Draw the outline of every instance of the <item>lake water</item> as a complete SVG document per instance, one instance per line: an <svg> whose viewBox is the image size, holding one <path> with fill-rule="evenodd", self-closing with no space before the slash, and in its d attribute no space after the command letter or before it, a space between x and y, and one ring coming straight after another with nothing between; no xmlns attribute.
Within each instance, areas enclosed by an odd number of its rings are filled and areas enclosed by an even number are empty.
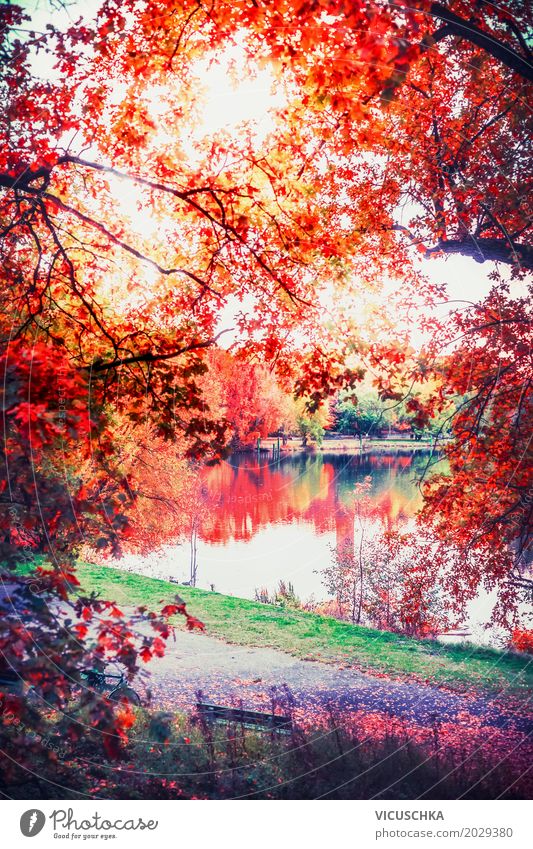
<svg viewBox="0 0 533 849"><path fill-rule="evenodd" d="M205 470L202 498L198 506L196 548L196 587L253 600L256 591L264 587L271 595L281 580L292 583L296 594L303 600L321 601L328 598L320 573L332 560L334 549L354 542L354 487L370 475L372 512L379 526L408 528L414 525L413 518L422 504L419 482L429 460L436 463L429 451L384 452L360 456L346 453L288 454L275 461L268 455L258 455L254 452L236 455L218 465ZM184 583L191 579L191 539L146 557L127 555L117 565L130 571ZM476 643L498 644L505 636L498 628L485 629L496 597L482 590L468 605L468 614L463 626L469 638ZM457 641L456 637L448 636L445 641Z"/></svg>
<svg viewBox="0 0 533 849"><path fill-rule="evenodd" d="M332 549L353 537L353 516L354 486L368 475L372 480L371 498L376 513L384 524L391 527L408 523L420 506L421 496L417 483L429 457L428 453L382 453L365 456L342 454L309 454L285 455L275 462L267 456L249 453L234 456L217 466L206 470L202 504L199 510L196 586L252 599L257 588L275 589L280 581L291 582L300 598L325 599L327 595L318 572L331 561ZM191 546L188 541L149 558L151 574L184 582L190 580ZM124 563L134 565L136 558L127 557Z"/></svg>

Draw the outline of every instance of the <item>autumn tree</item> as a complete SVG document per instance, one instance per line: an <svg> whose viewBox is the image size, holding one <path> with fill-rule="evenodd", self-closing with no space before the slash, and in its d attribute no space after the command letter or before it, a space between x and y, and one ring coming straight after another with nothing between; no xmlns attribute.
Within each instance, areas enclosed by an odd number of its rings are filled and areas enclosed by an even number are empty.
<svg viewBox="0 0 533 849"><path fill-rule="evenodd" d="M321 572L324 586L335 601L334 607L328 602L324 606L327 611L351 622L411 635L435 637L446 629L450 620L450 612L443 586L450 591L448 563L438 555L438 544L430 533L421 534L420 529L408 532L384 522L372 499L372 478L368 476L356 485L347 518L349 531L341 542L334 548L332 561ZM458 619L465 609L458 604L453 610ZM457 548L455 551L454 565L457 565Z"/></svg>
<svg viewBox="0 0 533 849"><path fill-rule="evenodd" d="M406 317L422 302L428 310L444 293L421 276L418 259L457 253L506 265L515 285L521 287L533 261L526 187L530 168L527 96L532 75L527 39L528 6L512 0L503 8L474 0L403 3L290 2L222 3L105 0L94 19L49 25L40 33L20 6L5 3L0 10L0 252L3 280L0 308L4 417L3 553L17 569L24 549L47 558L44 580L51 600L76 587L74 561L84 539L117 550L128 529L132 490L117 447L116 417L136 427L148 420L154 440L181 437L188 458L217 460L226 448L227 425L203 394L210 351L229 327L221 320L230 301L241 305L231 324L239 339L231 352L245 363L258 363L285 386L292 385L312 415L344 386L353 389L370 369L383 400L405 400L420 426L459 395L465 399L452 418L451 480L437 480L428 494L428 520L455 540L471 592L484 577L512 602L511 582L524 584L531 508L524 443L530 404L528 304L498 273L487 299L454 314L447 325L425 318L434 341L421 356L364 332L351 311L328 314L326 292L339 292L350 305L361 291L379 293L384 278L397 284ZM201 131L201 61L215 61L239 43L248 73L266 63L285 98L265 139L246 126L237 135ZM33 674L44 658L33 655L28 631L11 617L1 639L7 666ZM66 679L83 663L84 651L60 644L48 620L42 625L65 664L63 672L51 661L41 681L67 699ZM138 656L128 631L119 638L105 615L95 650L103 658L124 646L131 673ZM435 377L438 369L442 387L423 402L409 395L412 381ZM13 597L38 619L38 599L23 591L15 569ZM242 437L268 424L266 411L257 422L239 419ZM474 548L488 557L475 571L467 567ZM112 611L93 598L74 610ZM467 517L443 525L442 517ZM442 373L443 342L448 365Z"/></svg>
<svg viewBox="0 0 533 849"><path fill-rule="evenodd" d="M331 425L332 418L331 417L329 404L325 403L315 410L309 410L308 406L302 398L297 398L294 405L294 415L295 423L293 428L301 438L303 447L307 447L310 441L321 446L327 428Z"/></svg>
<svg viewBox="0 0 533 849"><path fill-rule="evenodd" d="M503 622L513 621L518 600L531 598L531 535L532 523L530 426L532 413L531 377L531 309L526 298L511 299L504 288L494 287L484 302L461 311L443 335L449 337L459 335L459 343L449 358L442 393L442 407L451 399L460 399L443 419L441 429L450 425L453 437L446 450L452 476L439 475L428 478L425 491L426 503L422 518L438 531L441 541L441 557L445 559L445 552L458 545L470 567L452 571L449 587L455 598L467 600L481 584L489 591L497 590L499 599L494 617Z"/></svg>
<svg viewBox="0 0 533 849"><path fill-rule="evenodd" d="M228 427L228 443L234 447L255 444L257 438L266 437L269 433L282 429L289 429L294 421L294 404L289 393L280 386L275 376L264 366L254 361L248 362L241 357L234 357L228 352L218 349L213 349L208 356L208 372L206 376L209 386L213 392L213 381L216 385L215 396L210 400L208 393L205 397L209 409L216 410Z"/></svg>
<svg viewBox="0 0 533 849"><path fill-rule="evenodd" d="M243 18L250 29L253 49L273 58L296 80L304 95L307 124L315 123L314 164L322 168L327 188L344 186L352 204L345 209L358 248L364 250L370 240L384 248L395 233L399 261L405 257L399 245L414 246L426 255L461 253L481 262L489 258L513 265L518 274L532 267L531 239L525 187L528 177L527 140L531 130L527 100L533 72L528 36L531 23L527 6L517 0L500 6L468 0L390 4L377 2L358 7L331 0L324 4L300 3L297 18L292 3L262 2L242 10L237 3L233 19Z"/></svg>
<svg viewBox="0 0 533 849"><path fill-rule="evenodd" d="M382 428L388 424L390 420L387 406L379 397L378 392L356 395L342 392L336 403L334 413L336 422L335 426L342 433L359 436L360 440L364 436L379 436Z"/></svg>
<svg viewBox="0 0 533 849"><path fill-rule="evenodd" d="M141 608L126 618L115 602L80 589L74 563L84 541L118 551L118 538L126 532L124 505L127 500L123 478L110 475L105 412L87 408L86 378L70 364L62 351L38 341L29 351L20 339L10 344L1 361L4 382L2 430L4 468L0 493L0 526L2 530L0 677L3 710L14 717L12 729L4 744L3 781L13 788L28 781L28 766L20 751L43 760L39 739L51 736L56 742L45 751L43 767L46 775L56 762L58 746L73 746L84 731L79 718L68 715L74 692L80 692L79 703L93 731L92 746L96 756L103 751L109 757L118 757L126 737L123 724L128 719L104 698L96 698L91 690L83 687L80 675L84 668L104 669L110 661L120 663L131 678L138 672L140 659L162 652L171 630L167 617L180 612L194 628L197 620L189 616L181 599L148 617ZM30 686L34 695L33 704L23 697ZM142 621L151 627L143 634L137 628ZM57 728L57 718L66 715L61 728Z"/></svg>

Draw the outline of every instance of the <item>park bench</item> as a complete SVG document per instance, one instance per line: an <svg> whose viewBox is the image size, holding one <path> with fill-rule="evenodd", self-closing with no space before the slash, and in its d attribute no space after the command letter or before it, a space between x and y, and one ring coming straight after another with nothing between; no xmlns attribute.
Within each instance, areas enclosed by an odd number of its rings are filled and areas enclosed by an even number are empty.
<svg viewBox="0 0 533 849"><path fill-rule="evenodd" d="M225 706L201 702L197 702L196 707L200 716L207 721L214 722L236 723L259 730L270 731L275 730L288 733L292 730L292 722L291 717L252 710Z"/></svg>

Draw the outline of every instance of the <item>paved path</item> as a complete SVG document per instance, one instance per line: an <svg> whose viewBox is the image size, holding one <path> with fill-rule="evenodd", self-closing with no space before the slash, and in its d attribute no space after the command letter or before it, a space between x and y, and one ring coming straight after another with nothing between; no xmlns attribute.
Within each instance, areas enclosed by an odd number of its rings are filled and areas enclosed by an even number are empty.
<svg viewBox="0 0 533 849"><path fill-rule="evenodd" d="M386 712L425 725L431 725L436 715L441 721L460 719L461 712L483 718L484 723L499 727L513 727L523 732L533 732L533 714L516 716L489 697L476 693L461 695L436 687L415 683L399 682L350 669L340 669L331 664L301 660L274 649L231 645L205 635L176 630L176 642L168 641L166 655L150 662L147 668L151 674L149 683L153 707L161 709L191 709L196 701L196 692L201 689L204 700L224 704L238 704L242 700L243 707L262 707L269 710L273 691L282 701L288 687L296 707L309 712L324 709L329 703L344 710L361 709Z"/></svg>

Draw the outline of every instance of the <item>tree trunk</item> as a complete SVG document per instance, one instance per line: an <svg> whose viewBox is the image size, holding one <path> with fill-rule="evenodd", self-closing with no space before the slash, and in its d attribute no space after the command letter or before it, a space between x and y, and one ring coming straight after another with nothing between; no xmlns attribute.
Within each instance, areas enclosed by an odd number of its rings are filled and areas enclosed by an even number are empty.
<svg viewBox="0 0 533 849"><path fill-rule="evenodd" d="M194 517L191 528L190 547L190 579L189 586L196 587L197 565L197 517Z"/></svg>
<svg viewBox="0 0 533 849"><path fill-rule="evenodd" d="M477 27L474 22L463 19L440 3L433 2L429 10L430 14L444 21L446 25L429 36L427 44L438 42L452 34L477 46L529 81L533 81L533 67L528 60L515 51L512 47L497 39L494 35L485 32Z"/></svg>
<svg viewBox="0 0 533 849"><path fill-rule="evenodd" d="M486 261L498 261L517 265L525 269L533 269L533 250L530 246L502 239L486 238L479 238L472 236L462 239L441 240L435 247L426 250L427 258L436 253L459 254L472 257L475 261L482 263Z"/></svg>
<svg viewBox="0 0 533 849"><path fill-rule="evenodd" d="M363 560L362 556L364 533L364 529L361 522L361 532L360 537L358 557L359 561L359 600L358 611L357 615L356 624L360 624L362 612L363 590Z"/></svg>

